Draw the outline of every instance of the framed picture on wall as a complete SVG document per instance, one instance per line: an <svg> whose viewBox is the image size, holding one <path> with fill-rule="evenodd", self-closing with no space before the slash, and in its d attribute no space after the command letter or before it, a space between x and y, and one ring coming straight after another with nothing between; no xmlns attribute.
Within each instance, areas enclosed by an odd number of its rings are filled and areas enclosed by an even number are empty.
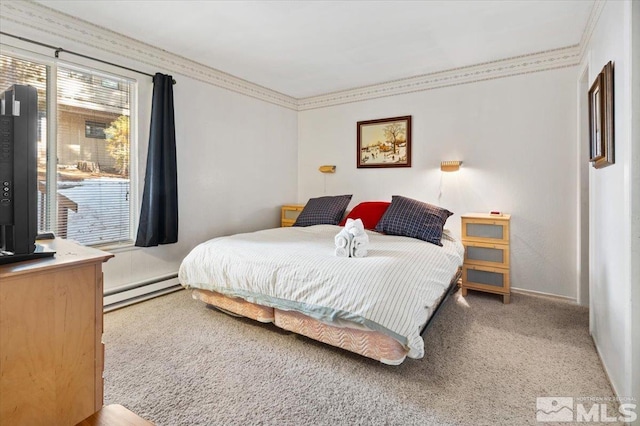
<svg viewBox="0 0 640 426"><path fill-rule="evenodd" d="M589 123L590 145L590 161L595 162L603 157L602 140L602 133L604 116L602 112L603 100L603 86L602 82L603 78L602 74L598 74L589 91Z"/></svg>
<svg viewBox="0 0 640 426"><path fill-rule="evenodd" d="M600 168L614 164L614 109L613 65L610 61L597 76L589 91L589 125L590 161L595 168Z"/></svg>
<svg viewBox="0 0 640 426"><path fill-rule="evenodd" d="M363 168L409 167L411 167L411 116L403 116L390 118L362 121L357 122L357 168Z"/></svg>

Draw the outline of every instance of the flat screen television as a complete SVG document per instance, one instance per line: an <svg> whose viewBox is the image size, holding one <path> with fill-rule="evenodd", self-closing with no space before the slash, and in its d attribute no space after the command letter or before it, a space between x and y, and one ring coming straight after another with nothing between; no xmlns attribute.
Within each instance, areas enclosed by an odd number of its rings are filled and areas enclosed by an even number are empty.
<svg viewBox="0 0 640 426"><path fill-rule="evenodd" d="M0 94L0 264L54 255L50 252L44 252L35 242L37 234L37 139L38 111L37 91L33 86L23 85L13 85Z"/></svg>

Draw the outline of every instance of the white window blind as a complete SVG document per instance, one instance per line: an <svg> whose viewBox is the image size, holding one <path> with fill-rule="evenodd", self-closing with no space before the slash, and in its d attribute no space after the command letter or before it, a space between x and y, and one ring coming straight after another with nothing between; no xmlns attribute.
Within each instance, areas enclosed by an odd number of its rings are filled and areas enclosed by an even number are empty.
<svg viewBox="0 0 640 426"><path fill-rule="evenodd" d="M130 223L130 182L129 175L130 153L130 113L131 83L119 78L86 70L59 66L57 72L57 152L58 234L88 245L122 242L131 240Z"/></svg>
<svg viewBox="0 0 640 426"><path fill-rule="evenodd" d="M88 69L53 64L49 66L3 54L1 56L0 89L4 90L13 84L30 84L38 89L39 130L38 135L39 231L52 230L60 237L72 239L86 245L125 243L132 241L131 221L130 138L130 114L134 81ZM56 134L47 136L47 111L56 111ZM56 88L55 96L47 97L47 89ZM55 202L47 198L47 194L55 196ZM56 80L49 82L47 75ZM55 160L55 165L47 163Z"/></svg>

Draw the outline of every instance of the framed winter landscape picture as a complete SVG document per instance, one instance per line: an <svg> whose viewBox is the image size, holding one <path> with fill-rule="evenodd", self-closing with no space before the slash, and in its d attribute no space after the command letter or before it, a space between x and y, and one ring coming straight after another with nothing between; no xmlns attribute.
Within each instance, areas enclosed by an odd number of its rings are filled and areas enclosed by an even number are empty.
<svg viewBox="0 0 640 426"><path fill-rule="evenodd" d="M404 116L390 118L362 121L357 122L357 168L365 168L404 167L411 167L411 116Z"/></svg>

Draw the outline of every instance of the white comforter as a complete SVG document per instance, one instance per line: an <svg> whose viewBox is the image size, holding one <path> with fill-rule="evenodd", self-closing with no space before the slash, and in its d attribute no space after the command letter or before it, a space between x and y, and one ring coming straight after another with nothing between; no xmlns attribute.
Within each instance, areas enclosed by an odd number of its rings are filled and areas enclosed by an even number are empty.
<svg viewBox="0 0 640 426"><path fill-rule="evenodd" d="M446 231L442 239L443 247L412 238L383 235L367 230L370 241L368 256L363 258L348 258L334 256L334 236L341 230L340 226L318 225L310 227L279 228L213 239L197 246L183 261L178 275L183 286L209 290L232 296L241 297L250 302L287 310L295 310L325 322L350 321L390 335L409 348L408 357L421 358L424 353L424 343L419 333L463 260L464 247Z"/></svg>

